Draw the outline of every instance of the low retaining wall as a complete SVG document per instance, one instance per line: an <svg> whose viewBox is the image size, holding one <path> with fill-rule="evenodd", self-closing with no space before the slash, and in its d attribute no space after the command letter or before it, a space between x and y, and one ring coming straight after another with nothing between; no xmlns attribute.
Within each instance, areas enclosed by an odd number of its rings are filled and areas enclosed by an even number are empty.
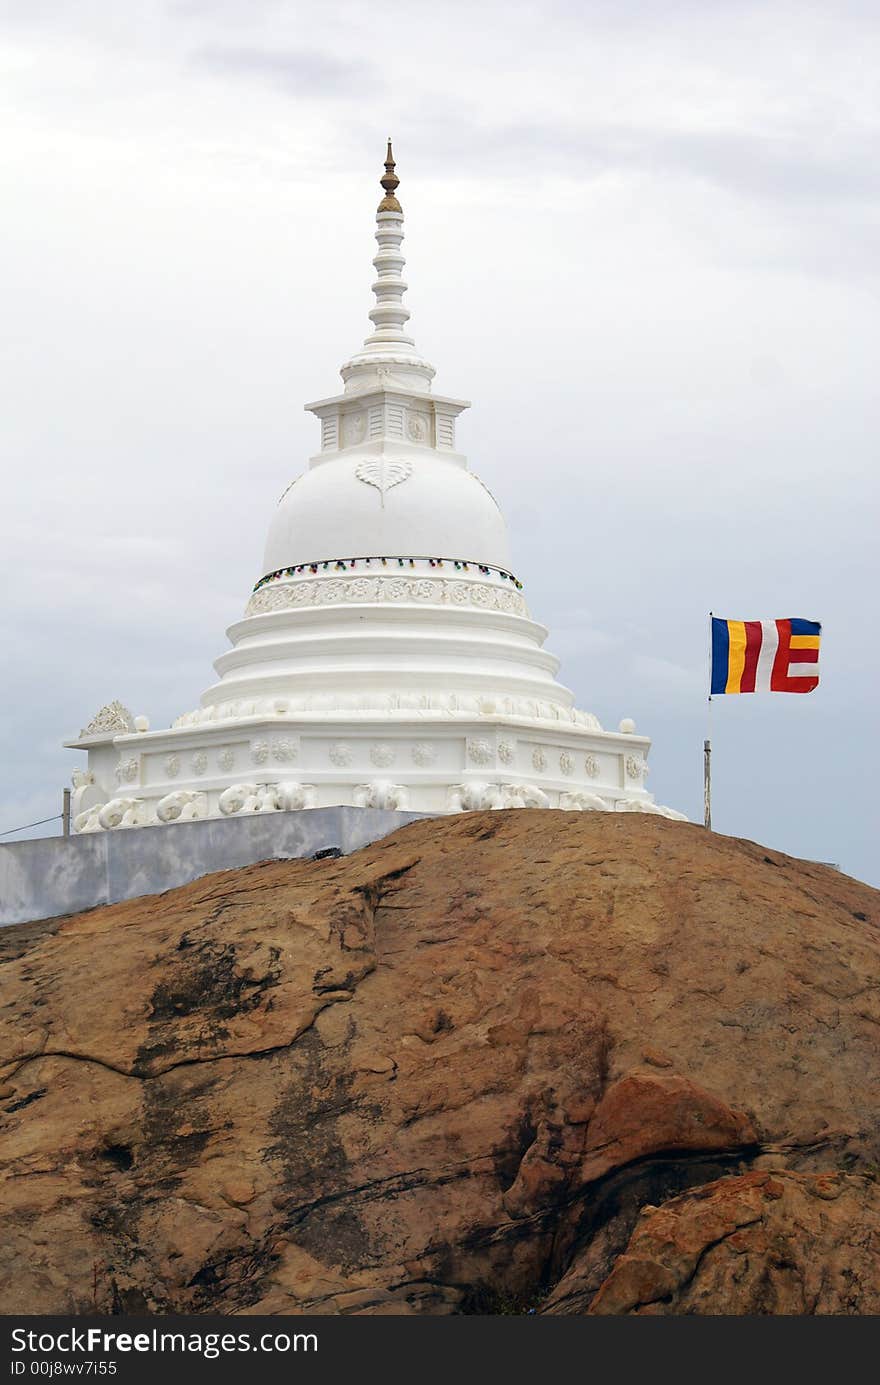
<svg viewBox="0 0 880 1385"><path fill-rule="evenodd" d="M425 814L340 806L336 807L180 822L160 827L107 831L70 837L43 838L0 845L0 925L43 919L174 888L211 872L252 864L262 860L304 858L335 847L347 855Z"/></svg>

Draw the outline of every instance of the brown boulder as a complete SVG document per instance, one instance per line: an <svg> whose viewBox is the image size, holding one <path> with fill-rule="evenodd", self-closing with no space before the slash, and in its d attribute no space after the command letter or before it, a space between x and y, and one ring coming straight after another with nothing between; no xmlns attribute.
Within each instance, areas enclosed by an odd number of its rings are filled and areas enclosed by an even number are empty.
<svg viewBox="0 0 880 1385"><path fill-rule="evenodd" d="M866 1282L880 1217L870 1176L880 1161L876 1080L880 943L876 892L838 873L687 825L629 815L510 811L419 822L348 858L269 863L208 877L168 894L0 932L1 1311L428 1313L507 1311L753 1311L752 1269L733 1285L705 1227L716 1224L729 1253L760 1224L736 1217L760 1204L761 1225L794 1256L819 1256L822 1237L862 1216L864 1236L841 1243L840 1277L851 1252L854 1290L777 1297L775 1311L873 1311ZM806 1187L816 1188L841 1186L830 1213ZM685 1249L703 1245L696 1278L687 1281Z"/></svg>
<svg viewBox="0 0 880 1385"><path fill-rule="evenodd" d="M644 1209L627 1247L591 1301L590 1314L875 1314L880 1313L880 1188L874 1178L839 1174L798 1174L782 1171L724 1178L673 1199L658 1209Z"/></svg>
<svg viewBox="0 0 880 1385"><path fill-rule="evenodd" d="M589 1124L581 1173L584 1182L595 1181L609 1172L652 1154L718 1150L730 1152L750 1149L758 1144L758 1136L752 1123L744 1113L730 1110L723 1102L681 1076L637 1072L620 1079L604 1095Z"/></svg>

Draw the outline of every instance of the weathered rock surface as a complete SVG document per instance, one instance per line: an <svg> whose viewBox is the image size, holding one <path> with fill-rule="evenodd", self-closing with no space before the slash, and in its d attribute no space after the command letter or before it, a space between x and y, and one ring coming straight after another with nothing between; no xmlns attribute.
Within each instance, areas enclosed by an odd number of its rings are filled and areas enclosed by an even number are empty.
<svg viewBox="0 0 880 1385"><path fill-rule="evenodd" d="M664 1314L725 1312L744 1314L880 1314L880 1188L874 1179L842 1174L801 1174L779 1171L724 1178L675 1198L660 1208L644 1208L628 1246L588 1306L591 1314Z"/></svg>
<svg viewBox="0 0 880 1385"><path fill-rule="evenodd" d="M0 1311L428 1313L522 1311L561 1313L867 1313L880 1311L880 1090L876 1081L880 1012L878 893L838 873L687 825L633 815L516 810L419 822L347 859L271 863L208 877L175 892L0 932Z"/></svg>

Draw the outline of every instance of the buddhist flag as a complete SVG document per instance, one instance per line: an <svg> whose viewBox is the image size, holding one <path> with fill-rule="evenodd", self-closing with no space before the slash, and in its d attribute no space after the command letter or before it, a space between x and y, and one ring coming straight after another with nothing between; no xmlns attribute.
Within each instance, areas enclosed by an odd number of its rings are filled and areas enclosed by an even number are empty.
<svg viewBox="0 0 880 1385"><path fill-rule="evenodd" d="M711 621L712 645L710 695L733 693L772 692L807 693L815 689L819 680L819 651L821 626L819 622L797 618L772 620L740 621L713 617Z"/></svg>

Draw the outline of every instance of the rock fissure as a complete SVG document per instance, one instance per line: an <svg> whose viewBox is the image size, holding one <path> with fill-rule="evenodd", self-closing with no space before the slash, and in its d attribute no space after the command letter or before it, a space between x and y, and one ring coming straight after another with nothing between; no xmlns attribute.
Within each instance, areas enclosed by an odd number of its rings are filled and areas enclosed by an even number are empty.
<svg viewBox="0 0 880 1385"><path fill-rule="evenodd" d="M476 1176L478 1171L473 1167L478 1160L463 1161L465 1166L454 1172L451 1166L449 1171L438 1170L432 1174L429 1169L417 1169L372 1181L317 1198L311 1202L290 1208L287 1213L287 1226L301 1223L306 1217L323 1208L361 1197L367 1200L406 1193L420 1187L440 1187L458 1180Z"/></svg>
<svg viewBox="0 0 880 1385"><path fill-rule="evenodd" d="M123 1077L143 1082L165 1077L180 1069L241 1060L257 1060L290 1050L311 1027L318 1015L329 1005L350 1000L352 992L331 993L323 997L326 1003L318 1007L312 1019L306 1024L289 1040L266 1048L249 1050L229 1050L221 1053L207 1054L179 1060L164 1067L150 1070L138 1067L127 1069L93 1055L67 1050L46 1050L29 1054L15 1061L15 1066L3 1076L9 1082L31 1063L43 1059L53 1058L91 1064Z"/></svg>

